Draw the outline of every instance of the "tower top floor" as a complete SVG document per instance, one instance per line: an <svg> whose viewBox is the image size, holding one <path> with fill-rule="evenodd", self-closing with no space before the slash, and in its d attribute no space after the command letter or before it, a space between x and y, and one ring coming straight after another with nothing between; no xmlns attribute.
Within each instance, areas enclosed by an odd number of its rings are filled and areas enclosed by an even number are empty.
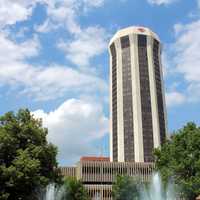
<svg viewBox="0 0 200 200"><path fill-rule="evenodd" d="M155 33L150 29L146 27L138 26L131 26L126 28L125 28L118 31L116 33L111 39L109 45L109 46L117 39L127 35L134 34L139 34L149 36L151 36L157 40L160 41L160 40L157 34Z"/></svg>

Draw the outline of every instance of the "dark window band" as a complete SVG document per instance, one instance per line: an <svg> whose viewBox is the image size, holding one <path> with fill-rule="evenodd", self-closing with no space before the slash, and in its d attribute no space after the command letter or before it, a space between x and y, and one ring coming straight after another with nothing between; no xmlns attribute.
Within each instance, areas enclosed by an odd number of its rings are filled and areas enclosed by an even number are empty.
<svg viewBox="0 0 200 200"><path fill-rule="evenodd" d="M113 43L110 47L112 58L112 126L113 148L113 161L116 162L118 161L118 143L117 128L118 130L117 121L117 58L115 44Z"/></svg>
<svg viewBox="0 0 200 200"><path fill-rule="evenodd" d="M153 47L153 51L154 69L156 85L157 100L158 108L159 124L160 130L160 134L161 144L164 143L166 135L165 122L163 99L162 88L162 84L160 68L159 57L160 53L159 48L159 43L158 41L154 39Z"/></svg>
<svg viewBox="0 0 200 200"><path fill-rule="evenodd" d="M144 162L152 162L153 160L153 137L152 118L151 102L150 93L149 73L148 66L147 47L147 37L144 35L138 35L138 48L139 64L140 84L141 103L142 117L143 138L144 156Z"/></svg>
<svg viewBox="0 0 200 200"><path fill-rule="evenodd" d="M123 112L124 132L124 154L125 162L128 161L135 161L134 156L134 146L133 119L133 111L132 92L132 85L131 66L131 60L130 45L129 36L125 36L120 38L121 42L122 54L122 70L123 90Z"/></svg>

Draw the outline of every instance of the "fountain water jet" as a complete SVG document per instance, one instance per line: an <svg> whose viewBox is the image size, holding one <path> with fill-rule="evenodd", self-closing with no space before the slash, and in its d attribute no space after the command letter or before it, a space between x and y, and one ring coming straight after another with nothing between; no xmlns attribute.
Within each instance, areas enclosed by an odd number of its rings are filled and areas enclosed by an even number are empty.
<svg viewBox="0 0 200 200"><path fill-rule="evenodd" d="M49 184L46 189L45 194L44 196L39 198L41 200L62 200L64 198L65 194L65 190L64 186L60 187L57 187L56 184L52 183L53 184Z"/></svg>
<svg viewBox="0 0 200 200"><path fill-rule="evenodd" d="M177 196L174 189L174 184L170 183L168 184L166 189L164 189L161 179L158 173L156 173L152 178L152 180L150 184L150 187L144 187L141 189L140 196L140 200L176 200L177 198Z"/></svg>
<svg viewBox="0 0 200 200"><path fill-rule="evenodd" d="M140 187L140 196L139 200L177 200L177 195L174 188L175 188L174 184L170 183L168 184L166 189L164 189L161 179L158 173L155 173L152 178L150 185L145 187L143 186ZM66 193L66 189L64 186L60 187L58 187L54 184L51 184L47 186L46 191L44 196L39 199L42 200L61 200L65 197ZM101 198L99 193L97 193L95 197L92 199L98 200L102 199Z"/></svg>

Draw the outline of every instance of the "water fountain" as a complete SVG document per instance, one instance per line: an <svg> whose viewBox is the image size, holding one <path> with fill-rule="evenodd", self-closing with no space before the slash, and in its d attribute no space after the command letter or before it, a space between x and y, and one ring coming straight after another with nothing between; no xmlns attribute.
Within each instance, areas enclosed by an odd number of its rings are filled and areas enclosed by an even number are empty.
<svg viewBox="0 0 200 200"><path fill-rule="evenodd" d="M170 183L167 186L165 190L163 187L163 185L160 177L158 173L156 173L152 178L152 179L151 183L149 187L144 187L141 189L140 196L140 200L175 200L177 199L177 195L174 188L175 188L174 184Z"/></svg>
<svg viewBox="0 0 200 200"><path fill-rule="evenodd" d="M174 188L175 188L174 185L175 184L169 183L165 190L164 189L161 179L158 173L157 173L153 175L150 185L146 186L140 186L140 196L139 200L177 200L177 195ZM47 186L46 191L44 196L39 199L42 200L60 200L64 199L66 190L65 190L64 186L60 187L58 187L54 184L51 184ZM97 195L93 198L96 200L101 200L101 198L98 193Z"/></svg>
<svg viewBox="0 0 200 200"><path fill-rule="evenodd" d="M43 200L61 200L63 199L65 195L65 191L64 186L60 187L57 187L55 184L51 183L53 184L49 184L46 189L45 194L44 196L40 196L40 198L38 199Z"/></svg>

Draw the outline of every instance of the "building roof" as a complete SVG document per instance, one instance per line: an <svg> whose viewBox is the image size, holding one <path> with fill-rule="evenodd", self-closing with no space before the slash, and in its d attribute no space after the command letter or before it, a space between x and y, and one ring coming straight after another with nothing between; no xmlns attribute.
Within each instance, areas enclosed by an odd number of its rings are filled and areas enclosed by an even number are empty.
<svg viewBox="0 0 200 200"><path fill-rule="evenodd" d="M105 161L109 162L110 160L110 158L108 157L101 157L103 156L97 157L90 157L84 156L80 158L80 161Z"/></svg>
<svg viewBox="0 0 200 200"><path fill-rule="evenodd" d="M147 35L151 36L155 38L159 41L160 41L160 40L157 34L155 33L150 29L146 27L138 26L131 26L123 29L121 29L118 31L116 33L111 39L109 45L110 45L117 39L124 36L132 34L140 34Z"/></svg>

